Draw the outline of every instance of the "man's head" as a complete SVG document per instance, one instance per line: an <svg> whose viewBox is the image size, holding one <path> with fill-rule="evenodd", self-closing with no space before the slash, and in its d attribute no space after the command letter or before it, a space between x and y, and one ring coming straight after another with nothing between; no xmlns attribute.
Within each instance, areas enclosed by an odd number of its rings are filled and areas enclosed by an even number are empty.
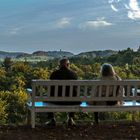
<svg viewBox="0 0 140 140"><path fill-rule="evenodd" d="M69 67L70 62L69 61L67 58L62 58L59 62L60 69L62 67Z"/></svg>

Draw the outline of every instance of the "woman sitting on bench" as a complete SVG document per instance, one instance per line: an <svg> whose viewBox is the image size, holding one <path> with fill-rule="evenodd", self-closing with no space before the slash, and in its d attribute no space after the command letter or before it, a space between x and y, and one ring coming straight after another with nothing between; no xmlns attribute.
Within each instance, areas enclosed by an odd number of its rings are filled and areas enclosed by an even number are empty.
<svg viewBox="0 0 140 140"><path fill-rule="evenodd" d="M121 78L116 74L114 69L112 65L107 63L106 63L102 65L101 70L101 78L99 79L104 80L121 80ZM91 104L97 105L115 105L122 104L118 101L97 101ZM101 96L104 97L105 97L107 93L106 90L107 92L107 87L102 85L103 86L98 86L97 89L96 96L99 96L99 88L101 88ZM116 95L118 96L122 96L123 94L123 88L122 88L119 86L117 86L116 91ZM113 86L109 86L109 93L108 93L110 97L113 96L113 91L114 87ZM95 123L97 123L98 125L99 114L100 113L96 112L94 114L95 119ZM92 103L88 103L90 104Z"/></svg>

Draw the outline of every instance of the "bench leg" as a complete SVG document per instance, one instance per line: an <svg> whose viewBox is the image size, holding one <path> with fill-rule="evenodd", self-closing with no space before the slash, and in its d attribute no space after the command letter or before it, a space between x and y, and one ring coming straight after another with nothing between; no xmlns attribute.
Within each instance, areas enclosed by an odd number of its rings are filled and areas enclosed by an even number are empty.
<svg viewBox="0 0 140 140"><path fill-rule="evenodd" d="M34 128L35 128L35 111L33 110L31 110L31 127Z"/></svg>
<svg viewBox="0 0 140 140"><path fill-rule="evenodd" d="M100 123L99 122L99 112L94 112L94 119L96 124Z"/></svg>
<svg viewBox="0 0 140 140"><path fill-rule="evenodd" d="M27 112L27 125L30 125L31 123L31 111L29 109Z"/></svg>

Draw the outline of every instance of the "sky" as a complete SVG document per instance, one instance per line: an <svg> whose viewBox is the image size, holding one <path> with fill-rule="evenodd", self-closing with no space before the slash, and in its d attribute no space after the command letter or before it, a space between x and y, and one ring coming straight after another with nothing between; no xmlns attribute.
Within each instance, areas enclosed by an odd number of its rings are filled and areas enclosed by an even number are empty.
<svg viewBox="0 0 140 140"><path fill-rule="evenodd" d="M0 51L24 52L31 53L38 50L43 51L60 51L58 50L73 52L71 53L77 54L83 52L99 50L107 50L105 49L120 50L125 49L129 47L135 50L140 46L140 0L0 0Z"/></svg>

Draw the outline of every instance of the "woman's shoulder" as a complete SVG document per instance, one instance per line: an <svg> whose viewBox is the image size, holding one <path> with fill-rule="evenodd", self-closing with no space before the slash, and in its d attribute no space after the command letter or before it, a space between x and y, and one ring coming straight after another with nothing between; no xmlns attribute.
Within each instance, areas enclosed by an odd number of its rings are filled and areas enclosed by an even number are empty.
<svg viewBox="0 0 140 140"><path fill-rule="evenodd" d="M117 80L122 80L121 77L120 77L116 74L115 73L114 78Z"/></svg>

